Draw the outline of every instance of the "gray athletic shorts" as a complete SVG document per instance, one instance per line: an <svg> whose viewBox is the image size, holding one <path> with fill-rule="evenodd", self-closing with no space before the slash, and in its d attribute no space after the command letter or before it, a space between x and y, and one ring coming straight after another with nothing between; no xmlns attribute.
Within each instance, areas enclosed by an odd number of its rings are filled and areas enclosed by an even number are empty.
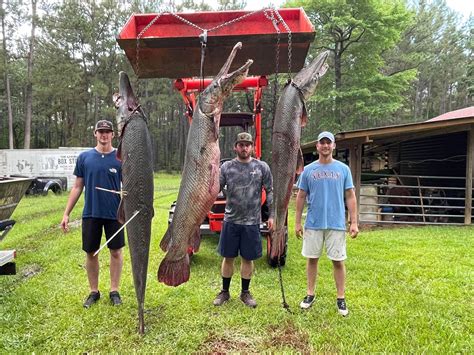
<svg viewBox="0 0 474 355"><path fill-rule="evenodd" d="M309 258L318 258L322 255L323 246L325 246L328 258L335 261L341 261L347 259L346 250L346 236L345 238L346 231L336 230L313 230L304 228L303 239L302 256Z"/></svg>

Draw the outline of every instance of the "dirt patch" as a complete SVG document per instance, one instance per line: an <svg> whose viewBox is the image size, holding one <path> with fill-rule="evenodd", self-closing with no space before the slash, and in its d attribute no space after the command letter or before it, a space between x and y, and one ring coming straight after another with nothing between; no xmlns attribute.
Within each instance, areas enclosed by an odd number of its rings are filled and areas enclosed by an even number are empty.
<svg viewBox="0 0 474 355"><path fill-rule="evenodd" d="M37 264L30 264L32 265L27 265L27 266L21 269L21 277L22 281L23 281L32 277L41 272L42 270L41 266Z"/></svg>
<svg viewBox="0 0 474 355"><path fill-rule="evenodd" d="M198 352L221 354L232 352L258 353L255 343L256 339L248 337L242 334L228 334L218 335L213 332L211 332L204 341L200 348Z"/></svg>
<svg viewBox="0 0 474 355"><path fill-rule="evenodd" d="M306 332L302 331L295 326L293 322L287 321L282 324L269 326L268 330L266 333L271 335L271 337L267 342L266 340L267 346L265 347L276 349L286 349L290 348L298 353L311 354L311 346L309 340L309 336Z"/></svg>

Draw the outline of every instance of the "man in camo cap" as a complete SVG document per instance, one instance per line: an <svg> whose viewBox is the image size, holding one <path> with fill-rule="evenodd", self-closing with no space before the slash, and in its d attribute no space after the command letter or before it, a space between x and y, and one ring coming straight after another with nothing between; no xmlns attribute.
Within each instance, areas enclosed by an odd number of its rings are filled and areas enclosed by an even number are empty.
<svg viewBox="0 0 474 355"><path fill-rule="evenodd" d="M272 175L269 167L265 162L252 158L253 140L251 135L246 132L242 132L237 135L234 147L237 157L224 163L221 168L220 179L220 186L226 197L225 215L219 242L218 250L223 259L221 268L222 282L222 289L213 302L215 306L220 306L230 299L229 289L234 267L234 260L240 253L241 259L241 283L242 287L240 298L245 305L254 308L258 305L249 292L249 287L253 270L253 261L262 256L262 248L260 230L262 198L262 187L266 192L266 198L270 212L273 198ZM269 216L267 223L269 230L273 225L273 216Z"/></svg>

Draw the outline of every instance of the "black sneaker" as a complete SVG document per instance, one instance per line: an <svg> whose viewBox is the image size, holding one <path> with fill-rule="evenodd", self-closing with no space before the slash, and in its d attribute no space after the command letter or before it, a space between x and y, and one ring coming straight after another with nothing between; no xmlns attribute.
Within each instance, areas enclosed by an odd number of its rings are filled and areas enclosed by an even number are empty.
<svg viewBox="0 0 474 355"><path fill-rule="evenodd" d="M349 312L347 308L347 306L344 298L338 298L337 300L337 304L338 312L343 316L347 316Z"/></svg>
<svg viewBox="0 0 474 355"><path fill-rule="evenodd" d="M229 291L222 290L216 297L213 302L214 305L216 306L220 306L222 305L230 299L230 295Z"/></svg>
<svg viewBox="0 0 474 355"><path fill-rule="evenodd" d="M100 292L98 291L96 292L91 292L83 304L84 308L89 308L100 299Z"/></svg>
<svg viewBox="0 0 474 355"><path fill-rule="evenodd" d="M257 303L253 298L250 292L248 291L243 291L242 293L241 291L240 297L241 301L247 306L253 308L257 307Z"/></svg>
<svg viewBox="0 0 474 355"><path fill-rule="evenodd" d="M109 293L110 300L113 306L118 306L122 304L122 301L120 295L118 291L113 291Z"/></svg>
<svg viewBox="0 0 474 355"><path fill-rule="evenodd" d="M315 296L313 295L307 295L300 304L300 308L303 309L307 309L311 307L315 300Z"/></svg>

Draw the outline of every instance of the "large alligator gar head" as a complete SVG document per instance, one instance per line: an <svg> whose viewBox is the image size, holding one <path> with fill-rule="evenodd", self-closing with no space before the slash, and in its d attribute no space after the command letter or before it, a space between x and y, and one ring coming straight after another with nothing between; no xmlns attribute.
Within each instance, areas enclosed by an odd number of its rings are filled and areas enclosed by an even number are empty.
<svg viewBox="0 0 474 355"><path fill-rule="evenodd" d="M313 94L318 84L319 80L326 72L328 68L326 61L329 55L329 51L325 51L320 54L306 67L301 70L293 79L293 83L298 87L304 98L304 100L308 100Z"/></svg>
<svg viewBox="0 0 474 355"><path fill-rule="evenodd" d="M249 59L243 66L231 73L228 72L238 49L242 48L242 43L238 42L233 48L226 62L217 75L205 90L200 94L199 101L199 108L202 113L209 117L216 117L221 113L224 101L230 94L234 86L238 85L246 78L249 68L253 61Z"/></svg>
<svg viewBox="0 0 474 355"><path fill-rule="evenodd" d="M138 100L135 95L131 86L130 81L128 76L125 72L121 71L119 74L119 93L114 93L113 98L114 104L117 110L116 116L116 120L119 132L121 132L123 127L127 120L132 114L138 110L141 112L140 105Z"/></svg>

